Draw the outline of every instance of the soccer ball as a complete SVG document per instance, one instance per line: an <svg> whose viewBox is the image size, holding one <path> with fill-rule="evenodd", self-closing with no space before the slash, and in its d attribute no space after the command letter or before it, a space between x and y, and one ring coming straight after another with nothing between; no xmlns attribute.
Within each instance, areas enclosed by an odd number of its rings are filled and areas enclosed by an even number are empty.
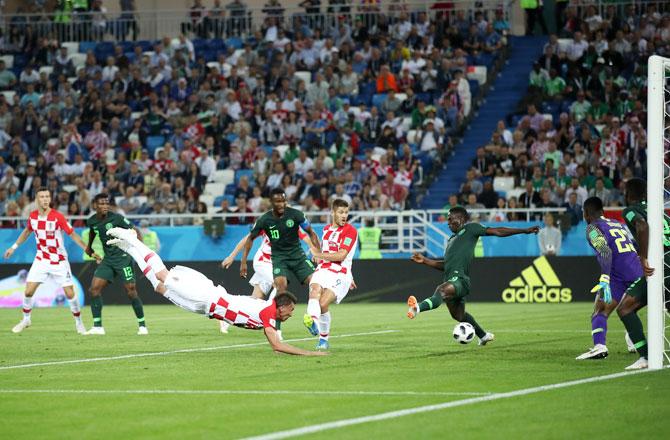
<svg viewBox="0 0 670 440"><path fill-rule="evenodd" d="M467 344L471 342L474 338L475 334L475 330L473 326L469 323L465 322L460 322L454 327L453 334L454 339L461 344Z"/></svg>

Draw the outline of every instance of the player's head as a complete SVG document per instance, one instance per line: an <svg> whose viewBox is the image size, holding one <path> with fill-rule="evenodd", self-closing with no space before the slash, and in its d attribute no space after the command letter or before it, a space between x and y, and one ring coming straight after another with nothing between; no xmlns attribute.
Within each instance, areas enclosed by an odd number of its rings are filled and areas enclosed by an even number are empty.
<svg viewBox="0 0 670 440"><path fill-rule="evenodd" d="M47 187L40 187L36 193L36 204L40 210L45 210L50 207L51 199L51 193Z"/></svg>
<svg viewBox="0 0 670 440"><path fill-rule="evenodd" d="M276 319L283 322L284 321L291 317L295 308L295 304L297 303L297 299L295 295L289 292L286 292L279 294L275 297L275 301L277 308L277 315Z"/></svg>
<svg viewBox="0 0 670 440"><path fill-rule="evenodd" d="M94 197L93 202L93 206L97 214L105 215L109 212L109 195L106 193L99 193Z"/></svg>
<svg viewBox="0 0 670 440"><path fill-rule="evenodd" d="M347 221L349 213L349 205L347 201L337 198L332 203L332 208L333 222L338 226L343 226Z"/></svg>
<svg viewBox="0 0 670 440"><path fill-rule="evenodd" d="M270 195L270 199L272 206L273 210L276 214L281 216L284 212L286 207L287 202L286 201L286 197L284 189L278 187L271 190Z"/></svg>
<svg viewBox="0 0 670 440"><path fill-rule="evenodd" d="M638 203L646 198L646 181L640 178L632 178L626 182L625 189L625 199L627 205Z"/></svg>
<svg viewBox="0 0 670 440"><path fill-rule="evenodd" d="M591 197L586 199L583 205L583 212L584 218L589 224L602 216L604 211L603 204L602 200L598 197Z"/></svg>
<svg viewBox="0 0 670 440"><path fill-rule="evenodd" d="M469 216L465 208L459 206L455 206L450 209L447 219L448 225L452 232L456 232L462 228L467 221Z"/></svg>

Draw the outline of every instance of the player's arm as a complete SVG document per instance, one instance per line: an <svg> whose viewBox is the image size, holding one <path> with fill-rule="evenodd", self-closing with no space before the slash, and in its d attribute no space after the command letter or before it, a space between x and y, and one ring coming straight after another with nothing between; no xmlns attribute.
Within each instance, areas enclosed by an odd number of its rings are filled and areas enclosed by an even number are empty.
<svg viewBox="0 0 670 440"><path fill-rule="evenodd" d="M540 231L538 226L533 226L528 228L516 228L500 227L492 228L490 227L486 228L486 232L485 235L489 236L506 237L521 234L536 234Z"/></svg>
<svg viewBox="0 0 670 440"><path fill-rule="evenodd" d="M414 253L411 258L412 261L418 264L423 264L440 271L444 269L444 260L437 260L431 259L422 255L418 253Z"/></svg>
<svg viewBox="0 0 670 440"><path fill-rule="evenodd" d="M31 233L31 231L27 226L21 233L13 245L11 246L5 251L4 256L5 259L9 259L17 248L22 244L24 243Z"/></svg>
<svg viewBox="0 0 670 440"><path fill-rule="evenodd" d="M85 251L84 249L85 254L89 256L90 257L93 252L92 247L93 242L96 236L95 230L93 228L89 227L89 232L88 241Z"/></svg>
<svg viewBox="0 0 670 440"><path fill-rule="evenodd" d="M77 245L85 252L87 251L88 247L83 241L81 237L80 237L73 228L69 234L68 234ZM88 255L95 259L99 263L102 259L102 257L101 257L94 252L92 251Z"/></svg>
<svg viewBox="0 0 670 440"><path fill-rule="evenodd" d="M246 236L244 240L243 251L240 264L240 275L243 279L247 277L247 259L252 246L253 242L263 229L262 217L254 223L251 232Z"/></svg>
<svg viewBox="0 0 670 440"><path fill-rule="evenodd" d="M134 226L132 228L135 232L137 236L138 240L143 242L143 237L141 232L140 229Z"/></svg>
<svg viewBox="0 0 670 440"><path fill-rule="evenodd" d="M654 272L654 268L651 268L648 263L649 230L648 222L641 216L636 216L633 222L635 233L635 237L639 247L638 252L640 261L644 270L645 276L651 276Z"/></svg>
<svg viewBox="0 0 670 440"><path fill-rule="evenodd" d="M611 302L610 277L612 262L612 251L609 246L606 239L601 230L594 225L592 224L587 226L587 238L591 247L594 249L599 264L601 268L601 275L598 284L590 291L593 293L599 292L602 288L604 296L603 299L607 304Z"/></svg>
<svg viewBox="0 0 670 440"><path fill-rule="evenodd" d="M355 243L356 243L357 233L354 228L347 228L340 240L340 248L337 252L331 253L325 253L319 248L315 248L311 247L312 256L317 259L338 263L344 261L352 249Z"/></svg>
<svg viewBox="0 0 670 440"><path fill-rule="evenodd" d="M279 338L275 329L271 327L265 327L264 330L265 335L272 348L275 352L289 354L293 355L314 356L322 356L327 354L326 352L310 351L301 349L282 342L280 342Z"/></svg>
<svg viewBox="0 0 670 440"><path fill-rule="evenodd" d="M312 230L311 224L304 215L304 213L300 212L301 217L298 222L300 227L308 236L311 242L310 249L313 247L317 249L321 249L321 244L317 235L313 229Z"/></svg>
<svg viewBox="0 0 670 440"><path fill-rule="evenodd" d="M233 250L221 263L221 267L225 269L229 268L232 264L237 254L244 248L246 241L250 234L247 234L238 242Z"/></svg>

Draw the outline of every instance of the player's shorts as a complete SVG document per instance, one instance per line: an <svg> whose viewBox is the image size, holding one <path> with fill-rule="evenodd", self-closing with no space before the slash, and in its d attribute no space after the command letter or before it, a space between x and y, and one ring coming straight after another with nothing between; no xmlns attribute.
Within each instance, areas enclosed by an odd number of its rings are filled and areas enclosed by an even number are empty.
<svg viewBox="0 0 670 440"><path fill-rule="evenodd" d="M647 283L645 278L641 277L631 283L630 284L625 291L625 295L636 298L640 304L645 305L647 304Z"/></svg>
<svg viewBox="0 0 670 440"><path fill-rule="evenodd" d="M165 283L166 290L165 297L178 306L186 310L203 315L208 315L211 304L217 300L219 296L227 294L226 290L220 286L215 286L211 280L199 272L184 266L176 266L169 271Z"/></svg>
<svg viewBox="0 0 670 440"><path fill-rule="evenodd" d="M353 278L352 276L348 274L336 273L326 269L317 269L314 273L310 281L310 284L319 284L322 288L330 290L336 295L336 303L338 304L345 298L349 291Z"/></svg>
<svg viewBox="0 0 670 440"><path fill-rule="evenodd" d="M288 277L289 273L293 273L298 280L302 283L311 275L315 272L315 267L311 260L310 261L302 251L299 256L295 258L283 257L272 255L273 278L284 277Z"/></svg>
<svg viewBox="0 0 670 440"><path fill-rule="evenodd" d="M118 275L125 283L135 283L136 280L131 257L127 256L126 257L110 259L104 257L102 261L97 267L94 273L94 277L103 279L109 282L113 282Z"/></svg>
<svg viewBox="0 0 670 440"><path fill-rule="evenodd" d="M254 261L253 265L254 273L249 282L250 286L254 286L258 285L263 293L266 295L272 290L273 286L273 280L272 263L268 262Z"/></svg>
<svg viewBox="0 0 670 440"><path fill-rule="evenodd" d="M36 283L43 283L50 279L62 287L66 287L74 285L69 262L65 260L60 262L57 264L52 264L48 261L42 260L35 260L32 265L28 273L26 281Z"/></svg>
<svg viewBox="0 0 670 440"><path fill-rule="evenodd" d="M455 289L455 297L446 301L456 304L460 303L464 303L467 295L469 295L471 286L469 277L456 273L452 273L444 277L444 282L448 283L453 285Z"/></svg>

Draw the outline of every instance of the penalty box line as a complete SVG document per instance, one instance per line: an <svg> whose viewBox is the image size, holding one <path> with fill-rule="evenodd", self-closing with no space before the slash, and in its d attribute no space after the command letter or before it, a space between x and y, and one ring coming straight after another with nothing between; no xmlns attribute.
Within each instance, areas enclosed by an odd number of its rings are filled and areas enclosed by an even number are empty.
<svg viewBox="0 0 670 440"><path fill-rule="evenodd" d="M122 355L102 357L43 362L5 366L0 367L0 371L18 369L48 366L110 361L157 356L163 356L175 354L201 352L251 347L266 345L267 341L262 342L196 348L183 349L167 351L138 353ZM399 332L399 330L384 330L380 331L356 333L330 336L332 338L342 338L389 334ZM285 342L291 342L312 341L314 337L300 338L286 340Z"/></svg>
<svg viewBox="0 0 670 440"><path fill-rule="evenodd" d="M540 386L501 393L496 393L488 395L411 408L393 411L366 416L346 419L306 426L299 428L274 432L252 437L247 437L241 440L276 440L316 433L361 424L386 420L406 416L468 405L534 394L552 390L571 387L584 384L605 381L634 375L657 370L639 370L611 374Z"/></svg>

